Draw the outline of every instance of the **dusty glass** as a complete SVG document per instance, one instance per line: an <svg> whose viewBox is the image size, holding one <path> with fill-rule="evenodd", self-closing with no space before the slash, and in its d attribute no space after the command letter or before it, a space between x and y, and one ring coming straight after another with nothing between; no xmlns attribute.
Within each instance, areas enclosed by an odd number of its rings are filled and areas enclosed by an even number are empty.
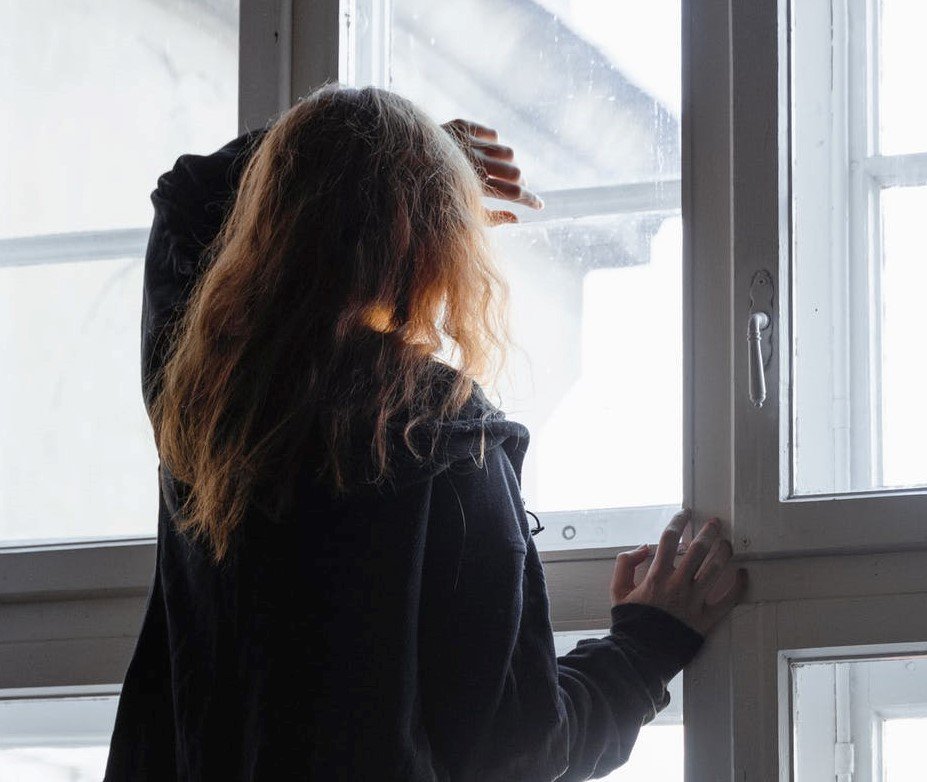
<svg viewBox="0 0 927 782"><path fill-rule="evenodd" d="M141 396L139 340L143 252L152 217L151 191L181 153L210 153L237 135L238 49L238 0L195 3L106 0L89 4L37 0L0 5L0 97L5 108L0 123L0 145L4 150L4 186L0 192L0 354L5 376L0 388L0 542L15 542L154 534L157 517L156 455Z"/></svg>
<svg viewBox="0 0 927 782"><path fill-rule="evenodd" d="M681 12L679 0L642 3L620 0L547 0L529 4L482 0L437 5L426 0L393 0L390 13L388 86L418 103L440 122L461 116L497 128L501 142L513 146L530 188L540 193L548 206L540 214L514 208L524 223L491 230L497 256L510 287L514 344L507 373L495 387L496 400L509 416L526 424L533 438L524 470L524 495L529 508L548 513L547 530L536 538L540 549L635 544L655 536L682 499L682 389L680 164ZM371 15L360 23L375 21L377 3L360 4Z"/></svg>
<svg viewBox="0 0 927 782"><path fill-rule="evenodd" d="M149 197L159 174L171 166L178 155L187 152L208 153L234 137L237 129L238 0L219 0L207 3L152 3L145 0L97 0L91 4L37 0L0 5L0 106L0 145L4 150L4 186L0 191L0 237L149 226L151 217Z"/></svg>

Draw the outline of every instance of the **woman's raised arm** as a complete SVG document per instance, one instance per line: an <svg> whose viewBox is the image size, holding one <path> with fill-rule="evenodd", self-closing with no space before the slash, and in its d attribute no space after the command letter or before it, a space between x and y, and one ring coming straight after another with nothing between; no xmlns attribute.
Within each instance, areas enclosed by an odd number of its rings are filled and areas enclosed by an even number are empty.
<svg viewBox="0 0 927 782"><path fill-rule="evenodd" d="M202 269L203 252L216 236L233 201L244 166L264 131L260 130L244 134L210 155L182 155L171 170L163 174L151 196L155 213L146 251L141 328L142 386L145 403L149 409L157 391L158 380L166 355L171 328L177 315L181 312Z"/></svg>

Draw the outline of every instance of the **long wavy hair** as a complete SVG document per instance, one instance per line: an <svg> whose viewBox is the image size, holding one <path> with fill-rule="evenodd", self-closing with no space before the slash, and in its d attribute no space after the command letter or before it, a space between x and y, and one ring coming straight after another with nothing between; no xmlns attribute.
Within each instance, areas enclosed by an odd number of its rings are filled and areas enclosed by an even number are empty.
<svg viewBox="0 0 927 782"><path fill-rule="evenodd" d="M209 252L208 264L175 331L151 415L161 461L187 489L177 528L209 543L216 563L225 558L232 536L262 486L281 499L289 482L310 464L315 478L336 496L389 480L397 446L424 460L421 432L430 432L433 451L439 423L458 414L472 392L473 381L499 368L506 344L505 285L496 270L485 238L486 222L477 174L451 136L408 100L384 90L327 85L285 112L264 135L246 166L231 210Z"/></svg>

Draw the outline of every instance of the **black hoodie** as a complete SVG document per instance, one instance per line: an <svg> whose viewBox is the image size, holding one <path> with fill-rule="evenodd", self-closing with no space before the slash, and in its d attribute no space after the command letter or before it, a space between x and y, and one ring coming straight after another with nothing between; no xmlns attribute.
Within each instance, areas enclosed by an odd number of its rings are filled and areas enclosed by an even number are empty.
<svg viewBox="0 0 927 782"><path fill-rule="evenodd" d="M520 497L520 474L529 434L522 425L507 420L477 389L458 418L443 425L438 455L424 464L405 463L392 488L365 490L335 502L308 481L299 492L296 512L283 519L254 511L245 520L223 565L214 566L204 545L189 542L172 525L184 489L162 464L156 569L141 632L124 682L106 770L105 782L277 780L497 780L534 782L602 777L626 761L641 727L669 703L666 683L696 654L703 637L665 612L642 604L614 607L609 636L583 641L570 654L556 658L543 570ZM163 359L167 330L184 305L201 264L202 249L213 239L231 202L245 161L263 135L260 130L240 137L210 156L183 155L152 194L155 216L146 255L142 327L143 393L148 406L157 391L154 380ZM485 434L485 460L477 459L481 429Z"/></svg>

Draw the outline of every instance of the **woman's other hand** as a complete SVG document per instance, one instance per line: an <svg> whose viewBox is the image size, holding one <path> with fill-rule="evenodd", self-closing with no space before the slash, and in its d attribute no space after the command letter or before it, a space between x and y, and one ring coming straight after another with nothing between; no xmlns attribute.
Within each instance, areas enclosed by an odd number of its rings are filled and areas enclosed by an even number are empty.
<svg viewBox="0 0 927 782"><path fill-rule="evenodd" d="M721 537L719 520L713 517L704 525L675 565L681 537L691 520L690 512L685 510L675 515L662 535L651 563L639 580L635 580L635 570L649 559L654 547L645 545L617 557L611 585L612 606L627 603L645 604L664 610L703 635L727 615L743 595L747 580L744 568L735 569L731 566L732 548L729 541Z"/></svg>
<svg viewBox="0 0 927 782"><path fill-rule="evenodd" d="M467 120L455 119L442 126L456 141L475 169L483 185L484 195L539 209L543 208L543 201L534 193L526 188L526 183L521 171L514 161L514 152L512 148L498 143L498 135L495 130ZM486 210L490 224L517 222L515 214L506 210Z"/></svg>

